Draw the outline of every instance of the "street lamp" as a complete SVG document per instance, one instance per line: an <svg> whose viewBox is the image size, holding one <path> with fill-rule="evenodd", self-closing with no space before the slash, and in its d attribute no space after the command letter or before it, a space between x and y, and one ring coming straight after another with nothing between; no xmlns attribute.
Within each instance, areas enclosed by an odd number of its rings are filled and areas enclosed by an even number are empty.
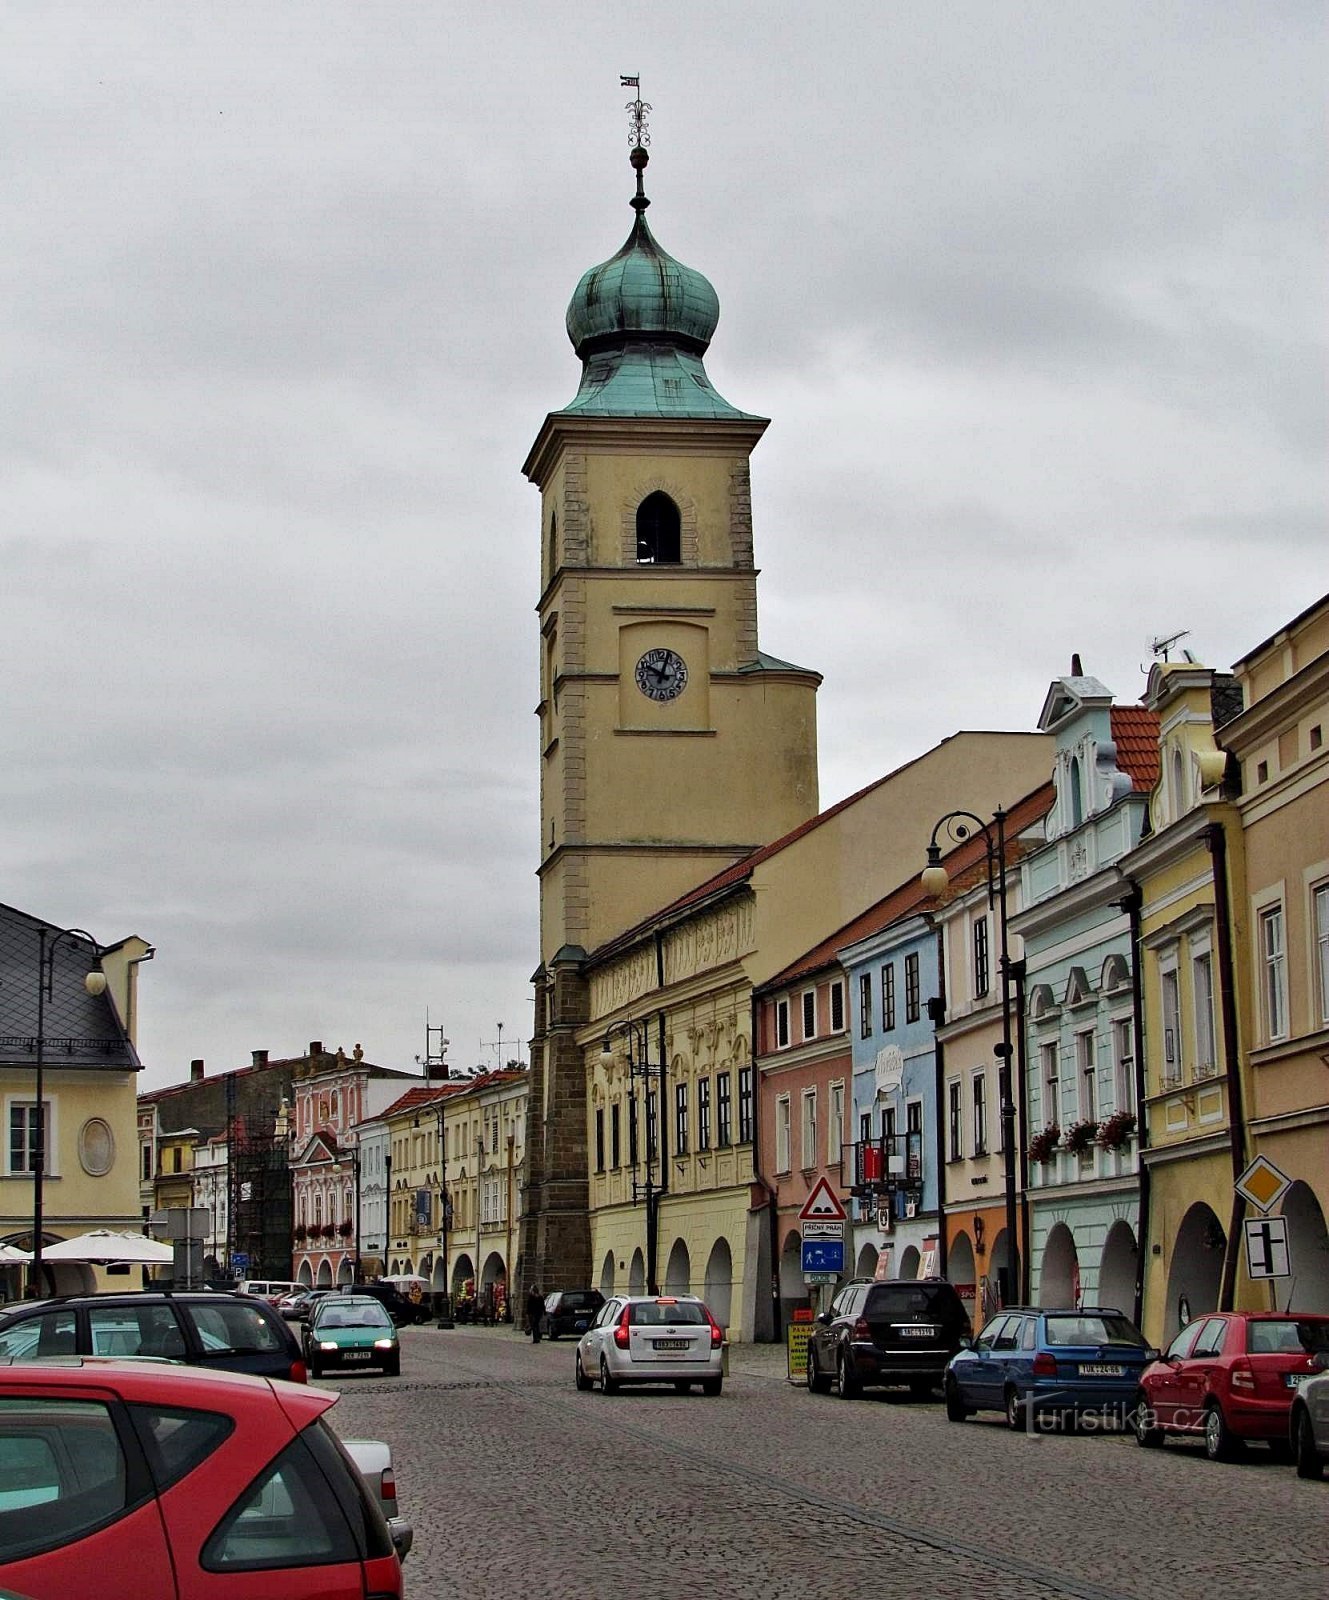
<svg viewBox="0 0 1329 1600"><path fill-rule="evenodd" d="M633 1164L633 1202L644 1199L646 1215L646 1265L648 1293L660 1294L658 1275L658 1229L661 1200L667 1192L667 1151L665 1146L666 1072L663 1012L659 1018L658 1062L652 1063L649 1058L649 1034L646 1022L627 1019L610 1025L605 1034L600 1055L601 1064L607 1064L615 1058L611 1040L616 1032L627 1035L629 1079L630 1085L640 1078L646 1083L646 1145L644 1182L637 1182L635 1156ZM656 1115L650 1116L650 1082L652 1073L656 1074ZM655 1161L658 1156L660 1177L657 1183L654 1178Z"/></svg>
<svg viewBox="0 0 1329 1600"><path fill-rule="evenodd" d="M41 1295L44 1218L44 1184L46 1160L46 1121L44 1101L45 1002L53 998L55 955L62 939L83 940L92 946L94 966L84 976L84 989L94 998L105 994L107 979L99 967L103 948L85 929L53 929L44 925L38 928L39 948L39 975L35 1054L35 1127L31 1135L33 1186L33 1238L28 1293L33 1299Z"/></svg>
<svg viewBox="0 0 1329 1600"><path fill-rule="evenodd" d="M923 891L934 898L945 891L950 878L942 862L938 837L943 834L956 847L978 833L984 841L988 905L998 911L1002 1038L994 1052L999 1060L999 1088L1003 1149L1009 1297L1006 1304L1019 1297L1019 1278L1015 1269L1017 1247L1016 1144L1016 1113L1012 1076L1012 975L1009 955L1005 825L1008 814L999 806L989 824L968 811L958 810L943 815L934 826L927 850L927 864L919 880Z"/></svg>

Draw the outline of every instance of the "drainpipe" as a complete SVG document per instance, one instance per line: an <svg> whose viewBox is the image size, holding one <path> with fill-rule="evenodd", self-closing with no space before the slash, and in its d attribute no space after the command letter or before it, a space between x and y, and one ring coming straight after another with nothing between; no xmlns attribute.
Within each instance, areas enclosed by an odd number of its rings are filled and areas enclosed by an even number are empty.
<svg viewBox="0 0 1329 1600"><path fill-rule="evenodd" d="M1226 834L1222 822L1215 822L1205 830L1205 841L1212 857L1215 894L1215 935L1220 968L1221 1012L1228 1105L1229 1137L1234 1186L1246 1166L1246 1130L1240 1070L1240 1053L1235 994L1235 965L1233 953ZM1229 1311L1233 1308L1240 1238L1246 1210L1245 1200L1234 1187L1220 1290L1218 1310Z"/></svg>
<svg viewBox="0 0 1329 1600"><path fill-rule="evenodd" d="M1017 1124L1020 1227L1019 1275L1016 1290L1022 1304L1029 1304L1031 1271L1030 1262L1030 1212L1027 1150L1028 1136L1026 1013L1026 963L1022 959L1011 963L1010 970L1015 989L1016 1017Z"/></svg>
<svg viewBox="0 0 1329 1600"><path fill-rule="evenodd" d="M770 1254L770 1284L773 1342L781 1342L780 1279L778 1193L762 1172L760 1149L761 1116L760 1071L758 1064L758 1047L759 1006L755 994L750 997L750 1056L753 1078L752 1160L754 1181L765 1191L767 1197L768 1247Z"/></svg>
<svg viewBox="0 0 1329 1600"><path fill-rule="evenodd" d="M1127 894L1115 904L1128 914L1131 963L1134 1092L1136 1103L1137 1174L1139 1191L1136 1276L1134 1286L1132 1319L1137 1327L1142 1326L1143 1306L1150 1233L1151 1205L1151 1172L1143 1158L1148 1142L1146 1107L1147 1084L1144 1023L1142 942L1142 893L1135 881L1129 881Z"/></svg>
<svg viewBox="0 0 1329 1600"><path fill-rule="evenodd" d="M946 1019L945 956L943 928L939 925L936 930L937 950L937 995L928 1002L928 1012L934 1028L935 1161L937 1170L938 1222L937 1260L939 1277L947 1277L948 1253L945 1209L946 1205L945 1094L945 1046L938 1033Z"/></svg>

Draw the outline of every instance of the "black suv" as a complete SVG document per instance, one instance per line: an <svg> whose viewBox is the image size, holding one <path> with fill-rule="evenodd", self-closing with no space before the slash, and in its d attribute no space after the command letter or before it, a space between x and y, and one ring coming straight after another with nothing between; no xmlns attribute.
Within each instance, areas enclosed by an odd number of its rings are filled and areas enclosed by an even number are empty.
<svg viewBox="0 0 1329 1600"><path fill-rule="evenodd" d="M546 1297L544 1310L546 1335L551 1339L557 1339L561 1334L578 1335L586 1331L605 1302L602 1294L596 1289L577 1289L552 1292Z"/></svg>
<svg viewBox="0 0 1329 1600"><path fill-rule="evenodd" d="M817 1316L808 1345L806 1378L808 1389L819 1394L828 1391L834 1379L841 1398L854 1398L866 1385L907 1385L917 1397L927 1397L940 1382L948 1362L971 1333L971 1321L954 1287L945 1279L855 1280L840 1287L830 1309Z"/></svg>
<svg viewBox="0 0 1329 1600"><path fill-rule="evenodd" d="M228 1293L144 1291L63 1297L18 1305L0 1314L0 1362L60 1355L158 1356L200 1366L304 1382L307 1376L302 1351L290 1328L273 1307L249 1296Z"/></svg>
<svg viewBox="0 0 1329 1600"><path fill-rule="evenodd" d="M390 1317L396 1327L426 1321L428 1312L422 1301L418 1306L401 1293L394 1284L383 1282L346 1284L338 1287L336 1293L368 1296L378 1300Z"/></svg>

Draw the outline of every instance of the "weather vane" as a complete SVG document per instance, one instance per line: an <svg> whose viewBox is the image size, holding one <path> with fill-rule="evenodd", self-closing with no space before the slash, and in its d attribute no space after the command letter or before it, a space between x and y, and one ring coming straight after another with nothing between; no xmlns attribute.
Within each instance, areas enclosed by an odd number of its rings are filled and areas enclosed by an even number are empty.
<svg viewBox="0 0 1329 1600"><path fill-rule="evenodd" d="M621 87L628 87L637 91L635 100L627 103L626 108L630 112L629 141L633 148L646 148L651 144L645 116L653 109L650 104L643 102L640 95L640 76L619 75Z"/></svg>

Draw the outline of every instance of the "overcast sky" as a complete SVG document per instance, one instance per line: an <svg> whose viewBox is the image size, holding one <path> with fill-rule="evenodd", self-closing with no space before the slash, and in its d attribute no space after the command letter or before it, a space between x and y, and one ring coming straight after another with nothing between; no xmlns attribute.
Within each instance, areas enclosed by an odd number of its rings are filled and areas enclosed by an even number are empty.
<svg viewBox="0 0 1329 1600"><path fill-rule="evenodd" d="M651 106L650 222L663 247L713 280L723 309L707 370L732 404L773 418L752 468L763 649L820 670L821 801L826 805L960 728L1029 728L1072 651L1125 702L1141 695L1153 638L1183 630L1199 659L1224 667L1329 589L1324 510L1324 6L1316 0L1128 0L610 5L40 3L0 6L0 149L4 163L0 549L5 672L0 715L0 900L109 941L137 932L158 949L141 985L144 1086L179 1081L195 1056L217 1070L321 1040L402 1068L424 1049L427 1009L463 1068L528 1035L537 925L538 498L519 468L545 414L572 399L580 373L562 322L577 277L627 237L632 187L621 73L638 73Z"/></svg>

